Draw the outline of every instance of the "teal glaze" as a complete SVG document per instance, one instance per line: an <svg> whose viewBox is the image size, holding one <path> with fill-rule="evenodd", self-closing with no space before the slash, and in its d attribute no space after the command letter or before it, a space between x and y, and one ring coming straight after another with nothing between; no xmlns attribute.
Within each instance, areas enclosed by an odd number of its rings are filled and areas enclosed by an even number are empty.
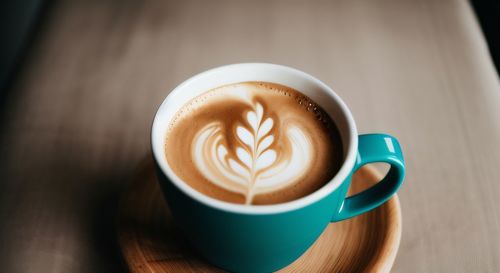
<svg viewBox="0 0 500 273"><path fill-rule="evenodd" d="M401 185L404 179L405 173L405 167L403 155L398 140L391 136L384 134L365 134L358 137L358 156L352 174L365 164L378 162L382 162L390 164L390 168L388 174L378 183L374 186L356 195L346 198L344 203L339 213L332 216L332 221L341 221L358 215L371 210L386 202L398 189Z"/></svg>
<svg viewBox="0 0 500 273"><path fill-rule="evenodd" d="M358 160L351 173L338 188L325 197L304 207L290 211L266 214L248 214L225 211L204 204L190 197L177 188L157 166L157 171L160 183L173 216L180 229L196 251L208 261L224 269L234 272L272 272L286 266L302 255L316 240L331 221L337 221L349 218L374 208L386 201L400 186L404 176L404 162L398 142L393 138L387 135L374 135L359 136L359 153ZM361 166L371 162L387 162L391 164L391 170L381 183L355 196L345 198L348 189L351 182L352 173ZM394 153L388 148L385 138L390 138L395 149Z"/></svg>

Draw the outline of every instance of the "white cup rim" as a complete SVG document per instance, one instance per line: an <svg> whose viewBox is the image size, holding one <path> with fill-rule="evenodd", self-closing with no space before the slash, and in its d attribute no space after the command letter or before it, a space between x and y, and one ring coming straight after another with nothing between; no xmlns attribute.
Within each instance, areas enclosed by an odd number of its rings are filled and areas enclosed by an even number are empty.
<svg viewBox="0 0 500 273"><path fill-rule="evenodd" d="M155 115L152 126L151 135L151 142L154 159L165 176L183 193L207 206L228 212L244 214L270 214L287 212L308 206L324 198L337 189L342 183L351 173L354 166L357 154L358 138L357 130L353 116L347 106L337 94L328 86L318 79L302 71L286 66L267 63L238 63L218 67L207 70L191 77L183 82L171 91L159 107ZM283 203L268 205L250 205L236 204L223 201L204 195L190 186L177 176L170 167L167 161L164 149L165 134L167 129L163 126L159 125L161 120L166 118L164 113L169 106L174 103L171 98L176 94L185 90L187 86L213 73L218 73L231 70L245 68L264 68L280 70L285 72L292 73L305 80L314 82L316 84L333 99L343 114L347 124L349 142L344 161L340 169L332 179L319 189L310 194L298 199Z"/></svg>

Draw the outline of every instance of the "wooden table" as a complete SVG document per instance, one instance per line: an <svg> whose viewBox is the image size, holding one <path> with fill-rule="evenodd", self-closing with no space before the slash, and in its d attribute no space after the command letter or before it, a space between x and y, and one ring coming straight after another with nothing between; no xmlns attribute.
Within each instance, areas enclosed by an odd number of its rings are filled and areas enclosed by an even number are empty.
<svg viewBox="0 0 500 273"><path fill-rule="evenodd" d="M403 145L409 174L400 192L403 218L403 231L401 245L393 272L499 272L500 265L500 206L497 202L500 190L500 86L476 20L468 3L464 1L323 1L281 0L261 1L203 0L172 1L57 1L50 10L16 83L1 112L0 140L0 263L4 272L115 272L124 270L114 241L113 220L117 197L126 185L138 162L149 153L149 127L157 106L173 87L193 74L215 66L238 62L261 61L290 65L315 75L333 87L347 102L354 114L361 132L385 132L397 136Z"/></svg>

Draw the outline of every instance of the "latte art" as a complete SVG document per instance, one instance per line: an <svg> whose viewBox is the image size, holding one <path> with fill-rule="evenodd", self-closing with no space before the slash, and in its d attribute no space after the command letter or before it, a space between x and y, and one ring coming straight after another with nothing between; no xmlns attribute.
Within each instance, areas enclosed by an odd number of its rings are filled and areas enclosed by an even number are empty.
<svg viewBox="0 0 500 273"><path fill-rule="evenodd" d="M196 190L208 196L224 201L249 205L280 203L300 198L318 189L326 183L336 174L342 161L342 147L337 130L332 120L319 106L306 96L295 90L281 85L261 82L246 82L224 86L210 90L186 104L178 111L168 129L165 145L167 160L173 171L187 184Z"/></svg>
<svg viewBox="0 0 500 273"><path fill-rule="evenodd" d="M265 118L264 108L260 103L256 103L253 110L246 112L246 126L238 125L233 135L240 143L235 149L236 159L230 156L227 148L222 141L224 137L221 130L221 125L217 123L208 124L196 136L193 142L192 157L199 171L211 182L227 190L242 193L245 197L245 203L250 204L255 194L270 192L294 183L297 179L301 177L308 168L312 157L311 153L312 149L311 144L304 132L299 127L289 124L283 130L291 148L280 152L270 147L276 139L271 131L275 121L270 117Z"/></svg>

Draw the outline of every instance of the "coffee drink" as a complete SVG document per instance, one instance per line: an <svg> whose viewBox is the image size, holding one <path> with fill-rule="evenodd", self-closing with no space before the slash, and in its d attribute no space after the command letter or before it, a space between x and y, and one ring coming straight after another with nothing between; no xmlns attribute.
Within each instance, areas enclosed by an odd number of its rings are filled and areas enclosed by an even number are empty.
<svg viewBox="0 0 500 273"><path fill-rule="evenodd" d="M339 133L334 123L321 107L299 91L279 84L264 82L244 82L219 87L208 91L188 102L178 111L170 124L166 135L165 152L168 163L176 175L194 189L207 196L223 201L250 205L275 204L294 200L305 196L317 190L330 181L338 171L343 161L343 151Z"/></svg>

